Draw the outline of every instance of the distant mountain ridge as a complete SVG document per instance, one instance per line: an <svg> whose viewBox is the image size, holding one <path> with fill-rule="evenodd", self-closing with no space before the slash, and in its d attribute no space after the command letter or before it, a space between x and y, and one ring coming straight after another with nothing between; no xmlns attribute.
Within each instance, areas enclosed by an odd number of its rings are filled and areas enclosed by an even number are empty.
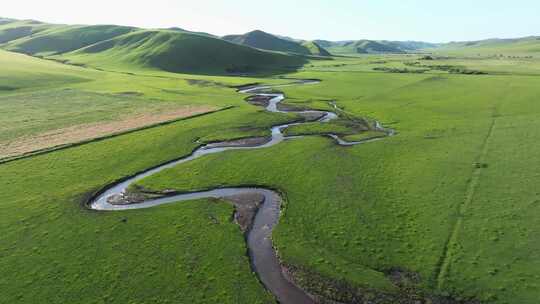
<svg viewBox="0 0 540 304"><path fill-rule="evenodd" d="M425 42L409 41L363 40L334 41L322 40L314 40L320 45L324 47L332 53L337 54L382 54L387 53L400 54L412 52L427 48L437 46L434 44Z"/></svg>
<svg viewBox="0 0 540 304"><path fill-rule="evenodd" d="M513 38L492 38L479 40L467 41L453 41L443 44L444 45L453 45L472 46L480 44L499 43L513 43L522 41L533 40L540 40L540 36L525 36L527 37Z"/></svg>
<svg viewBox="0 0 540 304"><path fill-rule="evenodd" d="M281 52L300 54L305 55L328 56L330 55L325 49L314 42L295 41L293 38L286 37L282 37L264 32L259 30L256 30L242 35L231 35L223 36L222 39L238 44L260 49Z"/></svg>
<svg viewBox="0 0 540 304"><path fill-rule="evenodd" d="M480 54L487 55L503 55L524 56L528 56L540 54L540 36L526 36L528 37L516 38L496 38L474 41L452 42L440 45L436 48L431 49L431 51L447 52L465 55L476 55Z"/></svg>
<svg viewBox="0 0 540 304"><path fill-rule="evenodd" d="M446 47L452 47L456 46L463 47L476 47L483 46L504 45L508 45L517 43L532 42L536 42L540 40L540 36L526 36L528 37L516 38L493 38L481 40L471 41L455 41L440 45Z"/></svg>
<svg viewBox="0 0 540 304"><path fill-rule="evenodd" d="M0 25L1 25L13 22L15 21L14 19L4 18L0 17Z"/></svg>

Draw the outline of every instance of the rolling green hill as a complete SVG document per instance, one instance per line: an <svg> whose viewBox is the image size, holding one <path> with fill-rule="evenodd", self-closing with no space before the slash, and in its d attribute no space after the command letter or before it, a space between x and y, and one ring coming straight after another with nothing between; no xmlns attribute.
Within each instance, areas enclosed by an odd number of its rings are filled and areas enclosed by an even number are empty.
<svg viewBox="0 0 540 304"><path fill-rule="evenodd" d="M340 42L337 42L325 40L318 39L320 40L315 40L313 41L322 47L327 48L337 46L341 45L340 44Z"/></svg>
<svg viewBox="0 0 540 304"><path fill-rule="evenodd" d="M320 56L331 56L330 52L329 52L324 48L315 42L313 41L307 41L302 43L302 46L306 47L309 51L311 55Z"/></svg>
<svg viewBox="0 0 540 304"><path fill-rule="evenodd" d="M351 41L335 43L327 49L332 53L341 54L373 54L390 53L401 54L407 52L401 48L397 45L393 43L381 41L365 40L359 40L357 41Z"/></svg>
<svg viewBox="0 0 540 304"><path fill-rule="evenodd" d="M6 22L0 26L0 47L6 50L78 64L104 68L139 69L157 69L173 72L216 74L268 72L279 70L291 70L303 65L308 60L299 56L264 51L224 41L209 34L189 32L180 28L153 30L144 30L126 26L106 25L83 26L79 25L58 25L29 20L19 21L0 18Z"/></svg>
<svg viewBox="0 0 540 304"><path fill-rule="evenodd" d="M7 18L4 18L0 17L0 25L6 24L9 23L16 21L15 20Z"/></svg>
<svg viewBox="0 0 540 304"><path fill-rule="evenodd" d="M404 53L404 51L396 45L388 42L383 42L367 40L362 40L345 45L345 47L350 48L356 49L357 53Z"/></svg>
<svg viewBox="0 0 540 304"><path fill-rule="evenodd" d="M438 52L446 52L469 55L475 54L488 55L523 55L523 56L540 54L540 37L534 36L529 37L512 39L490 39L477 41L461 42L453 42L442 45L438 48L431 50Z"/></svg>
<svg viewBox="0 0 540 304"><path fill-rule="evenodd" d="M362 40L340 41L316 40L314 42L323 47L332 53L339 54L400 54L417 51L426 48L431 48L436 47L436 44L416 41L387 41L383 40L379 41L373 40Z"/></svg>
<svg viewBox="0 0 540 304"><path fill-rule="evenodd" d="M206 73L247 73L272 70L273 69L295 68L304 64L307 60L301 57L263 51L200 35L164 30L140 30L135 32L113 38L61 56L59 59L66 59L74 63L85 64L101 67L131 67L157 69L173 72Z"/></svg>
<svg viewBox="0 0 540 304"><path fill-rule="evenodd" d="M385 42L390 43L394 45L403 50L410 51L416 51L428 48L433 48L439 46L437 45L439 44L420 41L382 41Z"/></svg>
<svg viewBox="0 0 540 304"><path fill-rule="evenodd" d="M192 31L188 30L178 27L169 27L171 28L166 28L165 30L181 32L183 33L196 34L213 38L219 38L219 37L209 33L203 32Z"/></svg>
<svg viewBox="0 0 540 304"><path fill-rule="evenodd" d="M38 22L39 21L27 20L15 21L11 20L11 22L4 22L3 25L0 21L0 44L16 40L17 39L29 36L46 30L58 27L60 26L55 25Z"/></svg>
<svg viewBox="0 0 540 304"><path fill-rule="evenodd" d="M422 51L428 51L438 53L445 53L459 55L509 55L528 56L540 54L540 37L534 36L529 37L510 39L490 39L475 41L453 42L442 44L430 43L418 41L377 41L373 40L339 41L315 40L316 43L325 48L332 53L337 54L401 54Z"/></svg>
<svg viewBox="0 0 540 304"><path fill-rule="evenodd" d="M282 52L295 53L299 54L310 55L311 53L310 49L300 43L285 39L280 38L271 34L258 30L241 35L230 35L222 37L224 40L232 42L238 44L260 49L267 50Z"/></svg>
<svg viewBox="0 0 540 304"><path fill-rule="evenodd" d="M63 26L46 30L41 32L36 35L27 36L8 43L5 48L10 51L35 55L48 55L65 53L72 51L106 40L128 33L136 29L130 27L110 25L97 25L95 26Z"/></svg>

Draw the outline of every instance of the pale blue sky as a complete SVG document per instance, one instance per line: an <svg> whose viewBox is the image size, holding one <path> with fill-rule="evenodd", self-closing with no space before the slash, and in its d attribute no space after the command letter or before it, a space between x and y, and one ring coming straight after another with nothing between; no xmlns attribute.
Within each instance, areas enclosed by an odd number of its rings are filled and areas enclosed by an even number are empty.
<svg viewBox="0 0 540 304"><path fill-rule="evenodd" d="M540 34L540 0L451 0L446 1L410 0L378 0L374 1L354 0L199 0L88 0L84 1L70 0L3 0L0 13L3 17L36 19L50 22L88 24L118 24L152 28L177 26L191 30L204 31L220 35L245 32L258 29L277 34L306 39L326 39L331 40L364 39L418 40L437 42L483 39L497 37L517 37Z"/></svg>

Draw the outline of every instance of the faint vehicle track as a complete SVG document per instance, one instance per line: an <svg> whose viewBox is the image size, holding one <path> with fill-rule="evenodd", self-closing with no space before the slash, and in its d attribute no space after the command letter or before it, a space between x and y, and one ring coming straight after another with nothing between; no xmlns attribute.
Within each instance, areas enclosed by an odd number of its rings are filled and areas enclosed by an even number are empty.
<svg viewBox="0 0 540 304"><path fill-rule="evenodd" d="M454 223L445 245L439 262L435 271L435 275L437 287L438 290L443 290L444 285L454 254L454 249L458 243L459 234L462 228L465 214L471 205L476 193L483 170L486 168L485 160L489 150L489 143L492 137L496 124L497 114L497 109L494 108L490 125L482 143L479 154L473 166L474 166L473 172L470 180L468 183L464 201L458 205L456 216L457 218Z"/></svg>

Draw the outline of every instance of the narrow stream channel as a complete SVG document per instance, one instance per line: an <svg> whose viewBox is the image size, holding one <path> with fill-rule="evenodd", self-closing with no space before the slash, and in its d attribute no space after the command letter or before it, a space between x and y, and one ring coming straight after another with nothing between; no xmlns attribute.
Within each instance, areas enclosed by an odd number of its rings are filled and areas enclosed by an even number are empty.
<svg viewBox="0 0 540 304"><path fill-rule="evenodd" d="M237 195L257 193L264 196L265 200L255 215L252 226L247 235L247 245L253 270L263 284L276 298L281 304L308 304L317 303L308 294L288 280L283 273L279 260L273 247L271 236L273 229L279 222L282 199L277 192L262 188L227 188L169 196L126 205L111 204L112 198L124 197L126 191L129 186L145 178L177 165L188 162L206 155L232 150L261 149L270 147L278 144L285 140L290 140L299 137L285 137L282 131L289 127L303 123L293 123L274 126L271 130L271 139L265 143L252 146L227 146L227 142L204 145L185 158L156 167L107 188L87 204L88 208L100 211L118 211L149 208L160 205L205 198L219 198L224 199ZM278 104L286 98L283 93L264 93L264 91L274 87L268 86L258 86L247 89L240 90L241 93L270 98L266 111L282 113L290 112L302 114L320 114L319 122L328 122L338 117L337 113L324 111L279 111ZM361 144L380 139L371 139L355 142L348 142L333 134L329 134L339 145L348 146ZM315 84L320 82L313 80L302 80L288 85L300 85ZM384 129L377 121L375 129L384 132L389 136L395 133L391 130Z"/></svg>

